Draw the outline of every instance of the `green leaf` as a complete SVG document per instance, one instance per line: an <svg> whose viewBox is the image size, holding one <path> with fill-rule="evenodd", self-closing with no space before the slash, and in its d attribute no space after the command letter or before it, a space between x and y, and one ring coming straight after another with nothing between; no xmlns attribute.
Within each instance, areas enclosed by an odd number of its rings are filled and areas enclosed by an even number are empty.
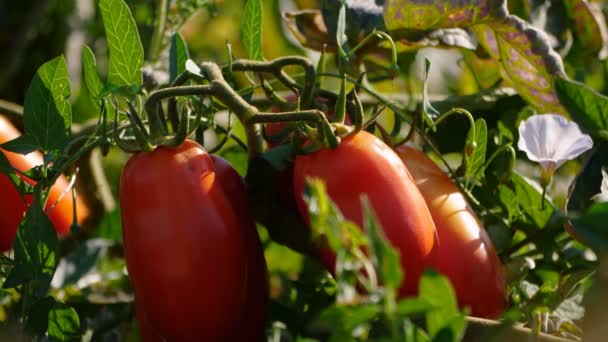
<svg viewBox="0 0 608 342"><path fill-rule="evenodd" d="M461 27L467 27L477 23L485 22L498 18L504 18L507 14L506 8L504 0L463 0L421 1L399 0L386 0L384 7L384 21L387 28L393 35L402 36L409 32L418 32L444 28Z"/></svg>
<svg viewBox="0 0 608 342"><path fill-rule="evenodd" d="M11 271L4 283L2 288L11 288L31 282L31 289L36 297L44 297L47 293L56 268L57 262L56 256L59 243L55 230L52 223L43 210L39 201L35 200L22 221L19 226L16 239L14 243L15 266Z"/></svg>
<svg viewBox="0 0 608 342"><path fill-rule="evenodd" d="M515 192L519 201L520 207L524 212L538 228L543 228L546 226L554 212L554 208L549 199L545 197L545 206L542 210L542 195L539 189L531 185L527 180L515 173L511 174L511 180L514 186Z"/></svg>
<svg viewBox="0 0 608 342"><path fill-rule="evenodd" d="M21 154L26 155L39 149L38 145L30 136L22 135L14 139L6 142L0 145L5 150Z"/></svg>
<svg viewBox="0 0 608 342"><path fill-rule="evenodd" d="M179 32L176 32L171 39L171 44L169 54L169 66L170 82L173 82L181 73L185 72L186 68L186 61L190 58L189 55L188 48L185 41Z"/></svg>
<svg viewBox="0 0 608 342"><path fill-rule="evenodd" d="M594 204L584 215L570 220L575 235L577 239L594 249L597 253L602 254L606 252L608 247L608 225L605 224L608 222L608 202Z"/></svg>
<svg viewBox="0 0 608 342"><path fill-rule="evenodd" d="M336 31L336 40L338 48L339 53L341 57L347 58L349 50L348 43L348 38L345 32L346 30L346 11L345 6L346 5L342 4L339 9L338 16Z"/></svg>
<svg viewBox="0 0 608 342"><path fill-rule="evenodd" d="M70 306L56 301L48 316L48 334L50 341L80 341L80 321L77 312Z"/></svg>
<svg viewBox="0 0 608 342"><path fill-rule="evenodd" d="M553 86L553 78L565 75L561 58L552 48L545 33L533 27L524 21L514 16L509 16L504 19L491 21L483 24L476 25L470 28L476 35L479 42L490 55L502 65L501 71L503 78L511 82L522 97L537 108L539 112L564 114L565 110L559 102Z"/></svg>
<svg viewBox="0 0 608 342"><path fill-rule="evenodd" d="M399 253L390 243L384 234L382 229L379 224L367 197L361 198L364 221L364 228L369 239L371 253L375 256L377 264L376 266L385 288L392 290L398 289L401 285L404 275L401 267Z"/></svg>
<svg viewBox="0 0 608 342"><path fill-rule="evenodd" d="M602 136L608 140L608 97L601 95L584 84L558 77L555 81L555 87L560 101L570 114L573 120L580 125L582 130L595 137Z"/></svg>
<svg viewBox="0 0 608 342"><path fill-rule="evenodd" d="M259 60L263 60L262 43L262 22L263 18L262 9L262 0L247 0L242 18L242 41L246 51L250 59Z"/></svg>
<svg viewBox="0 0 608 342"><path fill-rule="evenodd" d="M506 210L508 215L508 221L511 222L517 217L521 216L521 212L519 208L519 202L515 192L505 185L502 184L498 186L498 198Z"/></svg>
<svg viewBox="0 0 608 342"><path fill-rule="evenodd" d="M602 12L601 6L597 6L598 4L589 2L585 0L564 0L563 3L565 8L565 12L570 20L574 33L574 37L578 42L583 53L587 55L599 55L598 58L605 59L607 51L606 20Z"/></svg>
<svg viewBox="0 0 608 342"><path fill-rule="evenodd" d="M356 225L344 219L340 211L331 200L327 194L325 185L321 179L309 179L307 185L305 198L310 216L310 225L314 238L325 237L329 246L334 252L342 251L347 249L347 243L350 249L365 244L366 239Z"/></svg>
<svg viewBox="0 0 608 342"><path fill-rule="evenodd" d="M127 4L122 0L100 0L99 3L100 12L102 16L109 48L109 67L107 84L108 83L116 87L132 87L139 88L143 81L142 70L144 53L143 49L135 21Z"/></svg>
<svg viewBox="0 0 608 342"><path fill-rule="evenodd" d="M320 316L320 321L322 321L324 325L328 325L330 327L339 327L345 331L352 334L352 330L356 328L360 325L373 320L383 311L379 305L371 304L366 305L348 306L332 306L322 312Z"/></svg>
<svg viewBox="0 0 608 342"><path fill-rule="evenodd" d="M82 50L83 78L87 88L89 94L89 98L94 105L99 108L100 104L99 103L98 98L103 88L103 84L99 76L97 69L95 56L91 49L87 46L84 46Z"/></svg>
<svg viewBox="0 0 608 342"><path fill-rule="evenodd" d="M463 333L466 326L465 316L459 311L455 293L448 279L444 276L431 270L425 271L421 278L419 288L419 298L426 301L438 309L427 312L426 317L427 330L430 336L434 338L445 328L449 329L454 340L459 340ZM442 332L440 336L446 333Z"/></svg>
<svg viewBox="0 0 608 342"><path fill-rule="evenodd" d="M402 316L411 316L415 315L424 314L432 310L438 309L439 308L422 298L407 298L400 300L397 304L396 309L396 313Z"/></svg>
<svg viewBox="0 0 608 342"><path fill-rule="evenodd" d="M482 117L475 121L475 127L472 127L469 131L466 141L465 149L473 145L473 137L472 130L475 129L475 145L470 154L466 150L464 154L466 162L466 178L469 179L474 178L478 180L482 179L484 175L481 171L484 166L486 157L487 141L487 126L485 121Z"/></svg>
<svg viewBox="0 0 608 342"><path fill-rule="evenodd" d="M4 151L0 150L0 173L7 175L13 173L14 171L12 164L10 162L4 153Z"/></svg>
<svg viewBox="0 0 608 342"><path fill-rule="evenodd" d="M429 59L425 57L425 65L423 77L423 117L425 122L435 131L435 127L434 120L438 118L440 114L432 105L430 99L428 92L428 87L429 79L428 77L431 65L431 63Z"/></svg>
<svg viewBox="0 0 608 342"><path fill-rule="evenodd" d="M66 62L62 55L40 66L30 85L25 96L24 117L25 134L28 138L30 143L36 144L38 148L46 152L57 148L66 142L70 134L72 116L70 103L68 99L71 93Z"/></svg>

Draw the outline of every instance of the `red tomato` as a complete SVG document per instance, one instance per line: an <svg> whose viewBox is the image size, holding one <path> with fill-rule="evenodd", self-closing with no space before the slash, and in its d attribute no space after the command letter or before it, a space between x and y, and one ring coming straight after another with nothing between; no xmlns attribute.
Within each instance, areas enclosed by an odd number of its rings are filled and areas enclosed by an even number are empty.
<svg viewBox="0 0 608 342"><path fill-rule="evenodd" d="M4 252L12 248L19 224L27 209L26 205L8 177L0 173L0 251ZM71 189L68 188L69 183L66 178L62 176L56 182L50 191L45 209L59 236L67 235L70 231L70 227L73 221L73 201ZM21 171L26 171L43 163L42 155L35 151L25 156L0 149L7 158L13 167ZM22 134L4 117L0 116L0 144L16 138ZM77 218L80 223L89 216L89 210L77 196ZM31 204L33 200L31 196L27 196L27 200ZM26 179L28 183L34 185L33 181Z"/></svg>
<svg viewBox="0 0 608 342"><path fill-rule="evenodd" d="M417 294L419 278L425 267L429 264L434 243L434 226L431 216L423 198L406 168L394 151L375 136L362 130L355 135L344 139L336 149L319 151L312 154L296 156L294 176L294 190L300 211L307 220L308 212L302 195L307 177L318 177L325 181L328 193L346 218L362 226L362 212L360 196L366 194L387 238L400 252L401 262L405 275L404 283L399 290L400 296ZM335 267L335 257L328 251L321 251L321 256L326 266L333 271Z"/></svg>
<svg viewBox="0 0 608 342"><path fill-rule="evenodd" d="M240 226L245 237L247 250L246 261L247 266L246 297L243 311L242 322L237 332L237 340L242 341L258 341L262 339L265 325L269 295L268 285L267 268L262 246L257 232L255 223L252 217L247 203L245 186L241 177L228 162L218 156L212 155L215 166L215 171L224 191L230 200L235 211L239 214Z"/></svg>
<svg viewBox="0 0 608 342"><path fill-rule="evenodd" d="M130 158L121 176L120 195L125 255L131 283L151 325L168 341L219 341L229 339L239 325L245 297L246 265L243 261L246 257L245 244L238 216L225 193L215 171L214 162L206 151L197 143L187 140L177 148L159 147L153 151L137 153Z"/></svg>
<svg viewBox="0 0 608 342"><path fill-rule="evenodd" d="M506 280L504 270L490 239L463 195L459 190L437 165L423 153L407 146L401 146L395 150L408 168L428 206L436 226L438 238L433 266L450 279L455 290L460 305L470 307L473 316L492 318L498 317L507 306L506 291Z"/></svg>

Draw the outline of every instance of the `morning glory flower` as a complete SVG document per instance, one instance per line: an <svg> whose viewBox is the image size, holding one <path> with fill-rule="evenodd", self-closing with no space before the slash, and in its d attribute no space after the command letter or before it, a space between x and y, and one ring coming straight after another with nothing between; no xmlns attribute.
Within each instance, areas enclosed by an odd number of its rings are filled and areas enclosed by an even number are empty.
<svg viewBox="0 0 608 342"><path fill-rule="evenodd" d="M554 114L546 114L542 115L535 115L522 122L519 127L519 135L518 148L526 153L529 159L539 163L543 169L543 175L550 178L558 167L567 161L575 158L584 152L592 148L593 144L591 137L583 133L575 122L569 121L560 115Z"/></svg>
<svg viewBox="0 0 608 342"><path fill-rule="evenodd" d="M600 191L601 192L594 196L593 195L592 199L597 202L608 202L608 168L603 168L602 171L603 178Z"/></svg>
<svg viewBox="0 0 608 342"><path fill-rule="evenodd" d="M542 168L540 180L540 184L543 189L543 208L546 189L550 183L555 170L567 161L575 158L586 151L592 148L593 142L590 136L583 133L575 122L569 121L561 115L553 114L546 114L542 115L535 115L522 122L519 127L519 135L518 148L526 153L530 160L539 163Z"/></svg>

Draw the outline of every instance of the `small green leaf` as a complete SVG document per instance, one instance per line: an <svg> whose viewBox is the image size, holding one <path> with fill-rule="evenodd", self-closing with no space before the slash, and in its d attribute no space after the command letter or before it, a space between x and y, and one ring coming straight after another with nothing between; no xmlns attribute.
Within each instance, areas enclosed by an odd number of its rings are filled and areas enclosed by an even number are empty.
<svg viewBox="0 0 608 342"><path fill-rule="evenodd" d="M70 131L72 116L70 103L68 99L71 93L66 62L62 55L40 66L30 85L25 96L24 119L25 136L28 136L29 142L35 144L45 152L57 148L67 141Z"/></svg>
<svg viewBox="0 0 608 342"><path fill-rule="evenodd" d="M122 0L100 0L99 3L100 12L102 16L109 48L109 67L107 83L117 87L132 87L139 88L143 81L142 70L144 53L143 49L135 21L127 4Z"/></svg>
<svg viewBox="0 0 608 342"><path fill-rule="evenodd" d="M428 270L423 275L420 281L419 290L419 297L438 309L427 312L426 317L427 330L430 336L434 338L445 328L449 329L454 340L459 340L464 332L466 325L465 316L459 311L455 293L448 279L434 271ZM441 333L441 336L446 333Z"/></svg>
<svg viewBox="0 0 608 342"><path fill-rule="evenodd" d="M326 191L324 183L318 179L312 179L308 181L305 196L305 200L308 206L308 210L310 215L310 225L313 233L313 237L318 238L323 237L326 239L329 246L334 252L342 251L347 249L346 244L351 248L363 245L366 239L356 225L345 220L339 210L330 199Z"/></svg>
<svg viewBox="0 0 608 342"><path fill-rule="evenodd" d="M185 72L186 68L186 61L188 61L190 57L189 56L188 48L185 41L179 32L176 32L171 39L171 44L169 54L169 66L170 82L173 82L181 73Z"/></svg>
<svg viewBox="0 0 608 342"><path fill-rule="evenodd" d="M262 41L262 23L263 17L262 4L262 0L247 0L242 18L242 41L246 51L250 59L259 60L263 60Z"/></svg>
<svg viewBox="0 0 608 342"><path fill-rule="evenodd" d="M491 21L483 24L474 25L471 29L476 35L480 43L484 48L495 60L500 62L503 78L511 82L521 96L543 113L555 113L564 114L565 110L559 102L553 86L553 78L565 75L561 58L552 48L545 33L537 29L515 16L510 15L504 19Z"/></svg>
<svg viewBox="0 0 608 342"><path fill-rule="evenodd" d="M583 130L593 136L605 136L608 140L608 97L600 94L583 84L563 78L557 78L555 81L555 87L560 101L570 114L573 120L577 122Z"/></svg>
<svg viewBox="0 0 608 342"><path fill-rule="evenodd" d="M39 149L38 144L34 142L30 136L26 135L22 135L14 139L4 143L0 145L5 150L21 154L26 155Z"/></svg>
<svg viewBox="0 0 608 342"><path fill-rule="evenodd" d="M430 99L428 92L428 87L429 79L428 77L431 65L431 63L429 59L425 57L425 65L423 77L423 117L425 122L435 131L435 127L434 120L438 118L440 114L432 105Z"/></svg>
<svg viewBox="0 0 608 342"><path fill-rule="evenodd" d="M538 228L543 228L546 226L554 212L554 208L547 197L545 200L545 206L542 210L542 195L539 189L531 185L527 180L515 173L512 173L511 180L514 186L515 192L519 201L520 207Z"/></svg>
<svg viewBox="0 0 608 342"><path fill-rule="evenodd" d="M10 162L4 153L4 151L0 150L0 173L7 175L13 173L14 171L12 164Z"/></svg>
<svg viewBox="0 0 608 342"><path fill-rule="evenodd" d="M376 267L382 280L384 286L388 289L394 290L398 289L401 285L404 275L401 267L399 253L390 243L384 234L379 224L367 197L361 198L364 221L364 228L369 239L371 252L375 257L377 262Z"/></svg>
<svg viewBox="0 0 608 342"><path fill-rule="evenodd" d="M380 305L370 304L365 305L349 306L332 306L325 310L320 315L320 320L325 325L332 327L337 327L352 335L352 330L365 323L371 321L377 317L382 311Z"/></svg>
<svg viewBox="0 0 608 342"><path fill-rule="evenodd" d="M56 253L59 245L57 235L52 223L43 210L39 201L35 200L23 219L20 224L14 244L15 262L15 266L11 271L4 283L3 288L13 288L19 285L25 284L31 281L33 294L39 297L44 297L47 293L57 265Z"/></svg>
<svg viewBox="0 0 608 342"><path fill-rule="evenodd" d="M344 3L340 7L338 14L338 19L336 29L336 41L338 46L338 50L341 57L346 58L348 57L349 48L348 45L348 38L346 34L346 11Z"/></svg>
<svg viewBox="0 0 608 342"><path fill-rule="evenodd" d="M432 310L438 309L439 308L422 298L407 298L400 300L397 304L396 309L396 313L402 316L411 316L415 315L424 314Z"/></svg>
<svg viewBox="0 0 608 342"><path fill-rule="evenodd" d="M92 50L88 46L84 46L82 50L83 78L87 88L89 94L89 98L94 105L99 109L100 103L99 105L98 97L101 92L103 88L103 84L99 76L97 69L95 56Z"/></svg>
<svg viewBox="0 0 608 342"><path fill-rule="evenodd" d="M506 210L508 215L508 221L511 222L517 217L519 217L521 214L519 207L519 202L515 192L505 185L502 184L498 186L498 198Z"/></svg>
<svg viewBox="0 0 608 342"><path fill-rule="evenodd" d="M79 333L80 327L80 321L77 312L70 306L56 301L48 316L48 334L50 341L80 341L81 334Z"/></svg>
<svg viewBox="0 0 608 342"><path fill-rule="evenodd" d="M475 121L475 127L472 127L469 131L466 141L465 149L471 147L472 151L465 151L464 156L465 156L467 169L466 168L467 179L474 178L478 180L482 179L484 175L481 171L484 166L486 157L487 141L487 126L485 121L482 117ZM473 137L472 130L475 129L475 144L473 144Z"/></svg>

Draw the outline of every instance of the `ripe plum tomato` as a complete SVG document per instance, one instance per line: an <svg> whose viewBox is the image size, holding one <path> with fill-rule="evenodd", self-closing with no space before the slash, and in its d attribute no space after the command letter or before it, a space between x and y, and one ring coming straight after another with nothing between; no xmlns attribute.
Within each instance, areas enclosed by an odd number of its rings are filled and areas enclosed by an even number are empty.
<svg viewBox="0 0 608 342"><path fill-rule="evenodd" d="M463 195L456 186L439 167L422 152L407 146L401 146L395 150L408 168L428 206L436 226L438 239L433 266L450 279L457 295L460 306L470 307L472 316L490 318L497 318L502 312L507 304L506 293L506 282L504 270L490 239Z"/></svg>
<svg viewBox="0 0 608 342"><path fill-rule="evenodd" d="M218 178L212 158L198 143L188 140L177 148L159 147L150 152L138 152L130 158L121 175L120 196L125 256L132 285L150 323L168 341L220 341L229 339L239 325L245 297L246 265L243 261L246 257L245 242L237 213L226 195Z"/></svg>
<svg viewBox="0 0 608 342"><path fill-rule="evenodd" d="M0 252L10 250L16 235L19 223L27 209L26 205L8 177L0 173ZM45 210L59 236L67 235L73 222L73 199L68 180L63 176L58 178L55 184L50 190ZM26 155L1 150L7 158L13 167L21 171L26 171L43 163L43 156L37 152L33 152ZM0 116L0 145L16 138L22 134L4 117ZM89 216L89 208L77 197L77 219L80 224ZM26 196L26 200L31 204L33 200L31 196ZM35 184L30 179L24 179L30 184Z"/></svg>
<svg viewBox="0 0 608 342"><path fill-rule="evenodd" d="M343 139L337 148L332 150L326 149L307 155L296 155L294 170L294 190L300 211L305 220L309 218L307 207L302 197L307 177L321 178L326 184L328 194L346 218L362 226L363 221L360 195L366 194L387 238L400 253L400 259L405 275L404 283L398 292L402 296L416 294L421 273L430 262L435 237L433 221L423 198L406 168L394 151L375 136L362 130L355 135ZM321 258L332 273L335 268L335 257L329 250L321 250Z"/></svg>
<svg viewBox="0 0 608 342"><path fill-rule="evenodd" d="M267 268L262 245L257 232L255 223L252 217L247 203L245 186L241 177L228 162L220 157L212 155L217 176L239 219L242 232L245 238L247 274L246 286L247 286L241 324L238 329L237 339L241 341L258 341L262 339L266 320L269 295Z"/></svg>

